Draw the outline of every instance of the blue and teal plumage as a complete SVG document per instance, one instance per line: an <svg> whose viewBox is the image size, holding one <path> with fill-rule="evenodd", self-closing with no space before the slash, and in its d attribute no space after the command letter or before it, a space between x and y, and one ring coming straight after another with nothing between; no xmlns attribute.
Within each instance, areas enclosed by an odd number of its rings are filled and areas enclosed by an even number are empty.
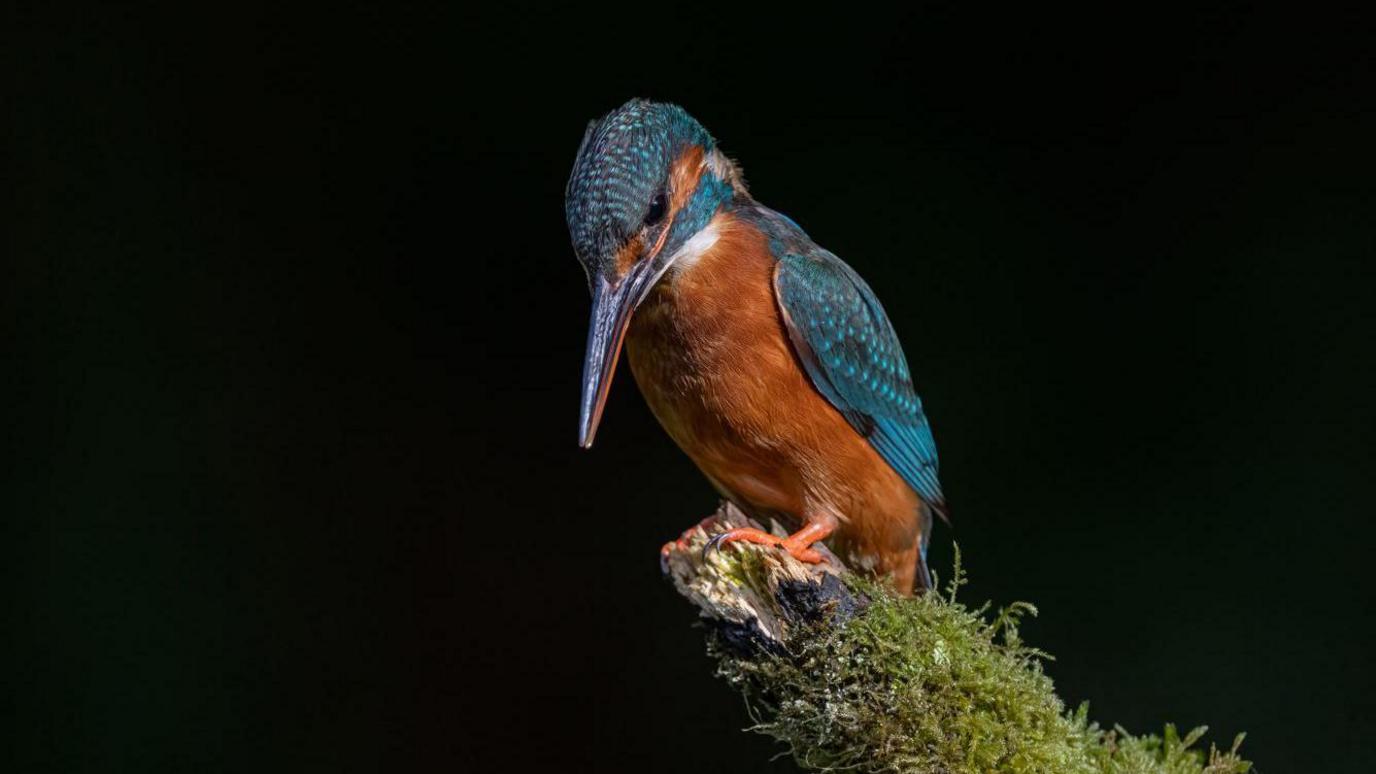
<svg viewBox="0 0 1376 774"><path fill-rule="evenodd" d="M694 119L679 106L634 99L588 126L567 186L565 200L566 218L576 253L585 261L605 257L640 228L654 194L661 189L673 161L687 147L695 145L711 151L715 146L712 136ZM715 209L720 197L710 205Z"/></svg>
<svg viewBox="0 0 1376 774"><path fill-rule="evenodd" d="M791 220L770 212L764 227L774 235L769 244L778 262L774 280L777 299L795 348L812 383L933 510L945 517L945 502L938 476L938 457L931 429L913 385L901 344L878 299L864 281L838 257L812 243Z"/></svg>

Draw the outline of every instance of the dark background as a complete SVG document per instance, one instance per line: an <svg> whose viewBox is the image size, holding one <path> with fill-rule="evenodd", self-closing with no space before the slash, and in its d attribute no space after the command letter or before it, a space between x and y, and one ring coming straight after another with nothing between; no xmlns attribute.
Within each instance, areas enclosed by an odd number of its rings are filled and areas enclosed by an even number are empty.
<svg viewBox="0 0 1376 774"><path fill-rule="evenodd" d="M967 601L1031 599L1044 611L1025 634L1058 658L1047 667L1068 704L1092 699L1092 717L1139 731L1207 723L1220 744L1242 730L1259 771L1358 771L1370 765L1373 435L1373 72L1370 29L1351 13L1308 6L1281 16L1229 5L1209 12L1000 10L968 4L802 22L723 9L651 6L471 15L452 2L410 12L345 7L293 12L231 4L211 10L5 11L5 204L0 378L13 390L0 429L12 454L3 491L13 675L19 770L505 771L540 763L555 771L788 771L727 687L712 678L692 612L658 577L656 548L714 507L713 492L655 424L625 372L618 379L595 451L575 448L577 397L588 297L563 224L562 189L585 123L634 95L674 100L691 110L743 164L756 197L792 217L869 279L893 316L935 427L956 528L937 527L933 566L949 572L953 536L972 576Z"/></svg>

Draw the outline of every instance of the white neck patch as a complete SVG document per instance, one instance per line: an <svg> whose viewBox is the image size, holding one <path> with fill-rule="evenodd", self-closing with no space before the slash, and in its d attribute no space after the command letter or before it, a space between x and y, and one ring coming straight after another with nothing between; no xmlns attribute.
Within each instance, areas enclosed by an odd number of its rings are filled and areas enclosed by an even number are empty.
<svg viewBox="0 0 1376 774"><path fill-rule="evenodd" d="M676 277L692 269L699 259L715 245L719 238L720 234L717 221L715 218L685 242L670 259L669 271L671 275Z"/></svg>

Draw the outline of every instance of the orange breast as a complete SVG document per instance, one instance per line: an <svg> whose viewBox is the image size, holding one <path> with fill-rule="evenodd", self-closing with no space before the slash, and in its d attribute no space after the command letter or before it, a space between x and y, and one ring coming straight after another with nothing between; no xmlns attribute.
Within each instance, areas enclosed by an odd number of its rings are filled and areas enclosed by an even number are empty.
<svg viewBox="0 0 1376 774"><path fill-rule="evenodd" d="M776 304L772 283L774 264L763 236L751 226L720 214L713 222L720 235L716 243L687 269L667 274L635 314L626 343L630 367L651 409L669 434L725 496L756 513L776 515L795 525L813 516L830 513L842 521L833 545L849 561L876 572L911 575L921 516L917 495L814 387L793 353Z"/></svg>

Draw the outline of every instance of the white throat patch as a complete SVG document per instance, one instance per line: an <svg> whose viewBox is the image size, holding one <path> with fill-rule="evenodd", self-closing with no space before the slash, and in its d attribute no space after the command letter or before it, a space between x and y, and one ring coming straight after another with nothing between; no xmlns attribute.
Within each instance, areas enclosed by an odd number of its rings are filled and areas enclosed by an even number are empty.
<svg viewBox="0 0 1376 774"><path fill-rule="evenodd" d="M720 234L717 220L714 219L681 246L670 259L669 273L675 277L690 270L704 254L712 248L719 239Z"/></svg>

